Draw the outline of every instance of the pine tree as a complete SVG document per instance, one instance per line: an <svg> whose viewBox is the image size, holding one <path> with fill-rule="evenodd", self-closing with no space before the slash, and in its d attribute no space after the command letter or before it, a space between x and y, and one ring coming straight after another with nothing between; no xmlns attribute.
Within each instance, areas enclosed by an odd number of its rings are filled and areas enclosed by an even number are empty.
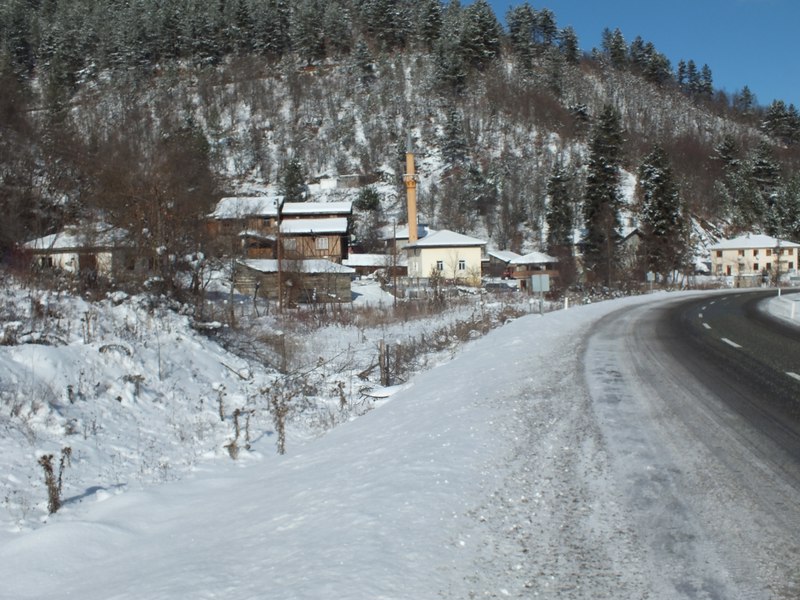
<svg viewBox="0 0 800 600"><path fill-rule="evenodd" d="M293 157L286 165L281 173L280 182L280 190L285 202L302 202L306 200L306 187L302 164L297 157Z"/></svg>
<svg viewBox="0 0 800 600"><path fill-rule="evenodd" d="M508 26L509 40L513 51L526 71L530 71L532 65L533 49L532 51L533 37L533 33L536 26L536 12L526 1L524 4L510 8L507 12L506 17L506 21Z"/></svg>
<svg viewBox="0 0 800 600"><path fill-rule="evenodd" d="M577 35L572 27L568 26L560 31L560 40L559 45L567 63L574 65L578 64L580 59L580 52L578 39Z"/></svg>
<svg viewBox="0 0 800 600"><path fill-rule="evenodd" d="M619 114L613 106L606 105L599 116L590 143L590 151L583 211L585 230L582 242L585 268L589 273L589 278L611 286L613 280L621 225L619 213L621 202L619 185L623 138Z"/></svg>
<svg viewBox="0 0 800 600"><path fill-rule="evenodd" d="M549 197L549 201L546 218L548 228L547 245L550 252L554 253L563 248L571 249L573 241L574 223L574 209L569 190L570 176L564 166L558 165L547 183L547 193Z"/></svg>
<svg viewBox="0 0 800 600"><path fill-rule="evenodd" d="M645 157L639 169L640 217L642 240L641 256L647 269L660 275L663 282L669 281L670 274L683 268L687 260L689 243L689 220L675 183L673 173L666 154L660 146L656 146L650 154Z"/></svg>
<svg viewBox="0 0 800 600"><path fill-rule="evenodd" d="M451 108L448 113L446 122L444 128L444 139L442 145L442 152L445 163L450 168L464 163L467 157L467 144L463 127L462 116L456 108Z"/></svg>
<svg viewBox="0 0 800 600"><path fill-rule="evenodd" d="M735 95L733 103L734 108L746 116L752 115L753 110L757 103L756 97L746 84L739 93Z"/></svg>
<svg viewBox="0 0 800 600"><path fill-rule="evenodd" d="M461 47L466 63L475 69L482 70L499 55L502 29L490 6L486 0L477 0L465 9L464 14L463 28L461 34Z"/></svg>
<svg viewBox="0 0 800 600"><path fill-rule="evenodd" d="M623 67L626 63L627 55L627 46L619 27L612 32L607 28L603 31L601 40L603 53L609 60L612 66L619 68Z"/></svg>

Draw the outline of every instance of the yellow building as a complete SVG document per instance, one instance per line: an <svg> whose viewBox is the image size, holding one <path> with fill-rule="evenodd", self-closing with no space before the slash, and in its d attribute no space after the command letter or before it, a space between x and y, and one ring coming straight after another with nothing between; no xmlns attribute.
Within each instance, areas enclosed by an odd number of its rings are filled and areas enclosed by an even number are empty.
<svg viewBox="0 0 800 600"><path fill-rule="evenodd" d="M734 239L724 240L710 247L712 267L712 273L719 276L735 277L740 279L742 284L749 283L759 283L764 276L772 277L777 273L784 274L796 272L798 265L800 244L764 235L746 235Z"/></svg>
<svg viewBox="0 0 800 600"><path fill-rule="evenodd" d="M473 283L477 285L480 281L481 271L481 262L486 242L478 239L447 230L439 230L405 247L408 265L408 276L412 278L426 278L437 275L447 280Z"/></svg>

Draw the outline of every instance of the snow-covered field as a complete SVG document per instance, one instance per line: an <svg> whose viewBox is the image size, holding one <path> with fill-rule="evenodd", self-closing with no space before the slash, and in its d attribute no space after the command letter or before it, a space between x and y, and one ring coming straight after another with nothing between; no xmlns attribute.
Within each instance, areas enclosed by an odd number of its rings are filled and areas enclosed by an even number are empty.
<svg viewBox="0 0 800 600"><path fill-rule="evenodd" d="M44 486L30 469L29 481L15 482L40 453L60 450L46 443L37 411L30 415L32 438L28 439L3 408L3 489L22 489L28 498L27 508L9 501L0 543L0 598L162 599L195 598L279 599L576 598L663 598L643 575L647 557L638 553L615 489L605 442L580 373L585 340L599 319L615 311L678 296L661 293L521 317L452 353L441 354L436 365L413 378L375 410L344 422L323 436L291 439L286 456L276 454L270 428L263 423L251 449L234 462L225 457L224 442L232 437L229 413L223 423L213 405L215 393L224 384L230 408L246 399L258 374L209 342L163 322L133 326L137 351L99 350L102 336L74 347L74 357L53 359L42 346L2 348L0 363L4 385L39 363L50 389L65 390L64 371L84 370L85 390L95 405L97 432L82 422L73 436L73 465L65 470L65 504L57 514L46 518ZM127 382L95 394L91 390L100 361L118 363L119 373L140 372L146 377L137 396ZM93 482L90 466L104 445L120 446L116 478L99 472ZM47 427L64 428L72 404L64 391L47 414ZM147 453L149 439L161 439L145 473L125 471L132 452ZM171 416L173 402L193 402L195 426L184 432ZM177 373L170 394L155 385L160 370ZM700 588L685 591L679 597L708 598ZM128 424L141 440L120 439ZM140 423L124 423L135 404ZM131 319L130 305L114 327ZM208 452L197 438L214 440Z"/></svg>

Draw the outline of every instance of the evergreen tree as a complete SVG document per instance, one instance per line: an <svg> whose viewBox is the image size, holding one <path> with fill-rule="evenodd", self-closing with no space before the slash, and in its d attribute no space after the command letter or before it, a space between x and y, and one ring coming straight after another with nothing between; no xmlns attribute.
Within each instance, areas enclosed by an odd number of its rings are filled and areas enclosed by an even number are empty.
<svg viewBox="0 0 800 600"><path fill-rule="evenodd" d="M663 282L667 282L671 273L684 267L688 256L689 240L689 220L677 189L671 167L665 152L660 146L656 146L653 150L643 161L639 169L640 217L642 240L641 256L647 269L660 275Z"/></svg>
<svg viewBox="0 0 800 600"><path fill-rule="evenodd" d="M713 95L713 79L710 67L706 64L704 64L701 69L699 77L697 93L706 98L711 98Z"/></svg>
<svg viewBox="0 0 800 600"><path fill-rule="evenodd" d="M441 33L442 25L442 5L440 0L421 0L415 3L416 17L414 22L418 24L416 31L416 42L429 51L434 49Z"/></svg>
<svg viewBox="0 0 800 600"><path fill-rule="evenodd" d="M619 28L615 29L612 33L607 27L603 32L601 41L603 53L609 60L612 66L619 68L623 67L626 63L627 57L627 46L623 36Z"/></svg>
<svg viewBox="0 0 800 600"><path fill-rule="evenodd" d="M554 45L558 37L558 29L554 13L547 8L542 8L536 15L536 28L534 34L534 42L541 46L548 48Z"/></svg>
<svg viewBox="0 0 800 600"><path fill-rule="evenodd" d="M359 40L356 45L353 58L358 77L362 85L369 86L375 79L375 71L374 62L366 43L363 40Z"/></svg>
<svg viewBox="0 0 800 600"><path fill-rule="evenodd" d="M502 29L490 6L486 0L477 0L465 9L464 13L463 28L461 34L461 48L466 64L481 71L499 55Z"/></svg>
<svg viewBox="0 0 800 600"><path fill-rule="evenodd" d="M569 192L570 176L564 166L558 165L547 183L547 193L549 197L549 203L546 218L548 228L547 241L548 250L552 253L564 248L571 249L573 241L574 223L574 206Z"/></svg>
<svg viewBox="0 0 800 600"><path fill-rule="evenodd" d="M442 145L442 154L446 165L451 168L464 163L467 157L467 144L464 131L462 117L459 111L455 108L451 108L448 113L446 122L444 128L444 139Z"/></svg>
<svg viewBox="0 0 800 600"><path fill-rule="evenodd" d="M620 186L620 169L622 157L623 133L621 128L619 114L613 106L606 105L599 116L591 140L583 213L585 229L582 241L585 268L589 273L589 278L609 285L613 282L621 226L619 212L621 204Z"/></svg>
<svg viewBox="0 0 800 600"><path fill-rule="evenodd" d="M293 157L286 165L281 173L280 182L280 191L284 198L284 202L302 202L306 200L306 192L307 190L303 168L301 163L297 157Z"/></svg>
<svg viewBox="0 0 800 600"><path fill-rule="evenodd" d="M509 40L513 51L520 61L524 69L528 71L531 69L533 53L532 47L533 41L533 33L536 26L536 12L526 1L524 4L510 8L506 15L506 21L508 26Z"/></svg>
<svg viewBox="0 0 800 600"><path fill-rule="evenodd" d="M323 3L319 0L303 0L298 2L292 14L291 31L292 46L305 61L310 65L323 59L326 55L324 22L320 17L324 11Z"/></svg>
<svg viewBox="0 0 800 600"><path fill-rule="evenodd" d="M572 27L568 26L561 30L560 35L560 48L564 56L567 63L574 65L578 64L580 59L580 52L578 39L577 35Z"/></svg>
<svg viewBox="0 0 800 600"><path fill-rule="evenodd" d="M733 104L734 108L746 116L751 116L757 103L756 97L751 91L748 86L745 85L739 93L734 96Z"/></svg>

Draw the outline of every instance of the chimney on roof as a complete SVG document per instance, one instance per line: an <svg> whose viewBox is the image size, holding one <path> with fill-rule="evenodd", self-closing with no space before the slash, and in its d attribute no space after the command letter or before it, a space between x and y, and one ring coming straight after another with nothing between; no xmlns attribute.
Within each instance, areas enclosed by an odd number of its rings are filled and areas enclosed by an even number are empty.
<svg viewBox="0 0 800 600"><path fill-rule="evenodd" d="M413 149L411 133L409 132L407 136L406 161L406 172L404 176L404 180L407 192L407 204L408 244L413 244L418 240L417 223L416 192L416 180Z"/></svg>

